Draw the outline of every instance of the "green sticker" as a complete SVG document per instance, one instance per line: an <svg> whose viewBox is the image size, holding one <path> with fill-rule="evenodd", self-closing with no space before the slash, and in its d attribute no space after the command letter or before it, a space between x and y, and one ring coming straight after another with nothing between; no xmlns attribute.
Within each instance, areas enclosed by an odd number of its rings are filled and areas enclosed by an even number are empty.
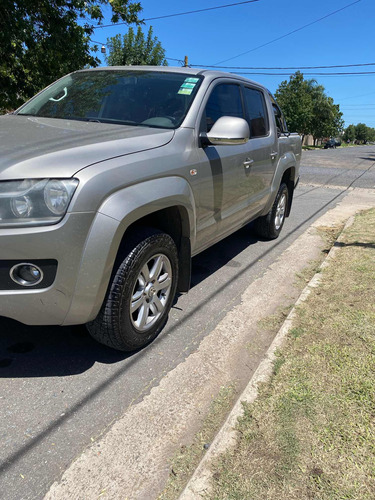
<svg viewBox="0 0 375 500"><path fill-rule="evenodd" d="M187 79L186 77L180 88L178 92L178 94L187 95L191 95L196 85L199 80L199 78L189 77Z"/></svg>
<svg viewBox="0 0 375 500"><path fill-rule="evenodd" d="M181 86L181 88L185 88L194 89L194 88L196 84L192 83L183 83Z"/></svg>
<svg viewBox="0 0 375 500"><path fill-rule="evenodd" d="M193 91L193 89L191 88L180 88L178 92L178 94L187 95L191 95L191 94Z"/></svg>

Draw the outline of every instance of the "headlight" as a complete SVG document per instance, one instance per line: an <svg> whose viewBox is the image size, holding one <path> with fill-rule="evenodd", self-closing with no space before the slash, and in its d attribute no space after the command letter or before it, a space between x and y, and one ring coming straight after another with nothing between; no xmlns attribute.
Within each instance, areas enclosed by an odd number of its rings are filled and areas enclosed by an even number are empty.
<svg viewBox="0 0 375 500"><path fill-rule="evenodd" d="M68 207L78 183L77 179L37 179L33 180L13 181L6 181L0 182L0 227L9 226L20 226L43 225L55 224L60 221L67 211Z"/></svg>

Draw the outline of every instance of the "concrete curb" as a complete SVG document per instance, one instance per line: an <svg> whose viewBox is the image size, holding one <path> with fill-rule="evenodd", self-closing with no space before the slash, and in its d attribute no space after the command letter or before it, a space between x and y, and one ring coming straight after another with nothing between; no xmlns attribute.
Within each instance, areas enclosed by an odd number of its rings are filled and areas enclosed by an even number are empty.
<svg viewBox="0 0 375 500"><path fill-rule="evenodd" d="M251 403L258 397L258 384L269 380L272 374L273 368L273 364L276 358L275 353L282 345L289 331L292 327L296 312L296 308L307 299L312 289L318 287L321 281L321 275L320 271L329 265L336 253L341 248L335 244L341 241L342 236L346 229L352 225L354 220L354 216L350 216L335 243L320 266L319 270L313 277L304 289L295 304L267 351L265 357L261 362L244 390L238 399L227 419L211 444L179 498L179 500L189 500L203 497L209 493L212 476L211 463L230 447L235 445L237 437L236 425L237 419L243 415L243 402Z"/></svg>

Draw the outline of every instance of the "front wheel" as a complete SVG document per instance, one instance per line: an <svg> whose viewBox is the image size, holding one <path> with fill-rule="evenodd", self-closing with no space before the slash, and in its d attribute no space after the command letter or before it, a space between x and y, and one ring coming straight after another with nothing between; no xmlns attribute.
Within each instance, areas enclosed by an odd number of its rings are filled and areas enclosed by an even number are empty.
<svg viewBox="0 0 375 500"><path fill-rule="evenodd" d="M289 194L288 189L285 183L282 183L279 188L278 192L273 205L267 215L262 216L255 220L255 229L260 236L268 240L277 239L284 224L287 211Z"/></svg>
<svg viewBox="0 0 375 500"><path fill-rule="evenodd" d="M106 345L122 351L132 351L143 347L153 340L161 331L165 323L176 292L178 271L178 259L176 246L172 238L166 234L150 230L149 234L140 237L123 261L119 264L100 312L95 320L86 325L90 333L96 340Z"/></svg>

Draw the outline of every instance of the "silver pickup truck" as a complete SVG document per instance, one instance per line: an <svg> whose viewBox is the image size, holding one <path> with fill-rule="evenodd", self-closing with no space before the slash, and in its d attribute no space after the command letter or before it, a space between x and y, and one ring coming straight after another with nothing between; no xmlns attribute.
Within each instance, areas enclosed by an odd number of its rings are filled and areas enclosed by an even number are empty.
<svg viewBox="0 0 375 500"><path fill-rule="evenodd" d="M0 118L0 315L31 325L61 325L86 324L91 335L100 342L116 349L127 351L138 349L153 340L163 328L176 293L189 291L192 257L251 221L255 230L264 239L277 238L290 211L294 190L298 182L301 153L301 137L288 132L283 115L272 96L263 86L235 75L215 71L157 67L113 67L77 71L57 81L14 112Z"/></svg>

